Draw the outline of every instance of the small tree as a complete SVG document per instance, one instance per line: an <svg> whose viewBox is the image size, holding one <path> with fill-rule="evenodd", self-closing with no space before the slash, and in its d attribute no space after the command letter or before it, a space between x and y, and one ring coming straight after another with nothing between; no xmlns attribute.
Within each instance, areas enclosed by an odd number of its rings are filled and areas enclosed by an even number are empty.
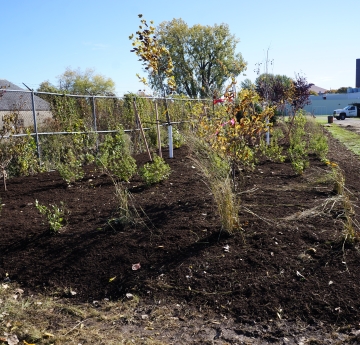
<svg viewBox="0 0 360 345"><path fill-rule="evenodd" d="M295 79L293 82L293 90L291 100L291 104L293 111L294 114L305 106L311 103L310 98L309 100L310 94L310 89L313 84L308 83L305 77L299 74L295 74Z"/></svg>
<svg viewBox="0 0 360 345"><path fill-rule="evenodd" d="M149 76L161 84L160 90L164 92L164 80L165 78L169 93L175 90L176 85L173 73L174 68L171 57L168 50L164 46L160 45L155 35L155 27L152 27L153 21L150 21L150 27L147 23L145 19L141 19L141 24L135 38L133 34L129 36L129 40L133 40L132 45L134 48L130 51L135 53L140 59L144 68L149 74ZM146 79L138 74L137 75L140 81L146 85L148 84ZM139 18L142 18L142 14L138 14ZM160 74L163 74L162 78L160 79Z"/></svg>
<svg viewBox="0 0 360 345"><path fill-rule="evenodd" d="M256 87L254 83L253 84L251 80L247 78L248 79L243 80L240 85L242 89L255 90L255 86Z"/></svg>
<svg viewBox="0 0 360 345"><path fill-rule="evenodd" d="M115 84L113 80L100 74L95 74L94 70L89 68L83 71L79 68L75 70L68 67L62 75L58 76L57 86L52 85L48 80L41 83L37 91L42 92L48 92L86 95L90 94L95 95L112 96L115 92Z"/></svg>
<svg viewBox="0 0 360 345"><path fill-rule="evenodd" d="M294 85L292 79L284 75L276 75L263 73L257 78L255 82L255 89L261 98L268 104L275 106L278 110L283 112L286 104L292 97Z"/></svg>
<svg viewBox="0 0 360 345"><path fill-rule="evenodd" d="M300 111L304 106L310 104L311 102L309 98L311 93L310 94L310 89L313 84L309 84L304 76L299 75L301 74L296 74L293 83L293 88L290 100L288 100L291 106L292 110L292 115L288 124L288 132L286 138L292 140L291 137L293 134L293 130L294 124L298 121L297 116L304 115Z"/></svg>
<svg viewBox="0 0 360 345"><path fill-rule="evenodd" d="M336 93L339 93L344 94L342 93L347 93L348 88L352 88L350 86L348 87L341 87L338 89L337 89Z"/></svg>
<svg viewBox="0 0 360 345"><path fill-rule="evenodd" d="M234 87L236 83L233 78L232 81L227 88L224 96L225 116L216 119L203 117L200 120L200 134L217 152L230 161L234 171L236 164L248 165L253 163L254 159L255 142L257 138L267 131L268 127L267 122L274 114L274 108L266 105L263 109L259 106L261 98L254 90L248 89L242 89L236 97Z"/></svg>
<svg viewBox="0 0 360 345"><path fill-rule="evenodd" d="M190 27L181 19L172 19L174 20L162 22L156 29L156 35L161 45L166 48L174 64L173 73L176 84L176 93L186 95L191 98L199 98L211 97L216 90L223 92L229 77L227 70L236 77L246 69L246 63L240 53L236 53L236 46L239 41L231 32L227 24L223 24L211 26L204 26L197 24ZM159 78L150 73L149 78L151 84L155 90L162 91L161 84L158 83ZM160 80L164 77L164 73L159 71ZM222 67L226 66L226 70Z"/></svg>

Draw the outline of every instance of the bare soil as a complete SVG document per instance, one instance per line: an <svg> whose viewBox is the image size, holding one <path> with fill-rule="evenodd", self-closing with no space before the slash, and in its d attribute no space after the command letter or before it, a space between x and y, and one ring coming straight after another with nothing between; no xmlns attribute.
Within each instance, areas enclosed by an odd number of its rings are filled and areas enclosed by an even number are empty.
<svg viewBox="0 0 360 345"><path fill-rule="evenodd" d="M28 293L43 293L70 299L75 303L90 302L125 298L128 293L139 296L143 307L141 312L150 315L155 305L168 305L173 312L173 317L183 322L182 334L169 334L167 340L174 344L305 344L311 340L312 344L355 343L359 341L360 303L360 254L358 244L346 244L343 240L344 218L341 203L334 201L333 183L326 178L329 167L310 156L310 166L302 176L295 175L289 162L275 163L265 160L259 162L254 171L241 171L237 176L238 189L242 202L240 213L242 231L231 235L221 230L220 220L212 196L201 175L192 162L188 148L183 147L174 151L174 159L165 158L172 170L170 179L147 188L137 175L128 185L138 215L136 224L122 224L117 218L118 207L113 181L93 166L87 166L84 179L69 186L64 182L56 171L8 180L8 191L0 190L2 208L0 215L0 281L19 283ZM360 183L360 161L335 140L330 138L330 158L345 171L346 185L358 214ZM35 207L35 200L44 205L65 203L69 213L66 227L56 234L51 234L44 218ZM136 156L139 167L148 161L146 154ZM133 264L140 264L140 269L133 270Z"/></svg>
<svg viewBox="0 0 360 345"><path fill-rule="evenodd" d="M344 120L336 120L334 117L334 121L333 123L341 127L345 127L345 129L358 133L360 133L360 119L358 118L347 118Z"/></svg>

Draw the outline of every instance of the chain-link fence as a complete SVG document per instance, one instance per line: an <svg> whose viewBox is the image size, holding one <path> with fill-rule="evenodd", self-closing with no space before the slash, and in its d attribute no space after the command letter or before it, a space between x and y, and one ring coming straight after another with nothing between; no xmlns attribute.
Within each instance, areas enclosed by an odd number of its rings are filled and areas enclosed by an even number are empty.
<svg viewBox="0 0 360 345"><path fill-rule="evenodd" d="M134 94L130 94L123 97L112 97L84 95L68 95L19 90L12 90L6 89L0 97L0 139L7 139L29 136L35 139L38 157L43 161L58 161L65 147L69 145L86 145L85 149L96 151L106 135L122 130L127 133L135 152L141 150L140 131L140 119L150 145L156 145L158 123L162 128L163 133L162 138L165 145L169 144L167 127L173 126L177 129L188 125L193 118L194 113L211 113L213 100L195 100L181 97L165 98L142 97ZM3 129L7 128L7 132Z"/></svg>

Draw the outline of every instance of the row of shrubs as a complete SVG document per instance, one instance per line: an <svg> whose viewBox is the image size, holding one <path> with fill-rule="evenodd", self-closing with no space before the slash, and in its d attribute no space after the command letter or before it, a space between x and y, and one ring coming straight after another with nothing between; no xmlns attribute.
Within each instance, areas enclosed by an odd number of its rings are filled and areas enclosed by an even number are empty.
<svg viewBox="0 0 360 345"><path fill-rule="evenodd" d="M145 146L138 130L124 134L123 127L118 126L115 133L99 135L95 133L56 135L46 135L40 137L41 156L39 161L37 154L37 146L33 136L13 137L9 139L0 140L0 164L5 161L9 162L6 168L8 177L33 174L42 171L56 169L67 182L71 183L83 177L83 165L94 162L104 169L107 169L121 180L128 181L136 171L136 165L132 156L145 150ZM304 112L300 111L293 117L291 126L280 120L271 133L270 146L266 143L264 138L260 137L259 143L246 148L253 158L250 165L256 163L256 159L261 155L271 160L281 162L289 158L296 174L301 174L308 165L308 154L313 153L325 162L328 149L327 140L322 128L312 119L306 117ZM185 139L182 131L189 132L190 124L186 123L174 130L173 137L174 148L182 145ZM145 133L150 150L154 151L157 147L157 136L155 126ZM162 147L167 145L167 135L165 127L161 127ZM242 161L235 163L241 167ZM287 147L287 152L283 149ZM221 158L226 160L226 156Z"/></svg>

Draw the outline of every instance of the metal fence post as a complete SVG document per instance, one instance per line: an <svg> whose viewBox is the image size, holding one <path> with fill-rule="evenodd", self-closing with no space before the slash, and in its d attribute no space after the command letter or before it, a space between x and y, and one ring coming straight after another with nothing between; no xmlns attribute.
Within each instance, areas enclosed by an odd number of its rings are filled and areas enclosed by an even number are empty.
<svg viewBox="0 0 360 345"><path fill-rule="evenodd" d="M166 117L168 124L168 132L169 150L169 158L173 158L173 131L172 126L168 109L167 99L165 98L166 116Z"/></svg>
<svg viewBox="0 0 360 345"><path fill-rule="evenodd" d="M95 96L92 96L92 103L93 117L94 127L94 131L97 131L97 124L96 115L95 100Z"/></svg>
<svg viewBox="0 0 360 345"><path fill-rule="evenodd" d="M36 113L35 104L34 94L34 90L32 90L31 93L32 108L34 124L34 128L35 136L36 140L37 154L39 161L40 164L41 162L40 147L39 143L39 139L37 125Z"/></svg>
<svg viewBox="0 0 360 345"><path fill-rule="evenodd" d="M266 142L269 147L270 144L270 132L269 121L269 117L267 117L266 120L267 129L266 136Z"/></svg>
<svg viewBox="0 0 360 345"><path fill-rule="evenodd" d="M160 125L158 111L157 102L155 99L155 111L156 117L157 135L158 145L159 153L159 157L163 158L162 157L161 142Z"/></svg>
<svg viewBox="0 0 360 345"><path fill-rule="evenodd" d="M96 112L95 101L95 97L93 94L92 99L92 104L93 118L93 122L94 132L97 133L97 125ZM96 142L96 152L98 152L99 148L99 139L97 135Z"/></svg>

